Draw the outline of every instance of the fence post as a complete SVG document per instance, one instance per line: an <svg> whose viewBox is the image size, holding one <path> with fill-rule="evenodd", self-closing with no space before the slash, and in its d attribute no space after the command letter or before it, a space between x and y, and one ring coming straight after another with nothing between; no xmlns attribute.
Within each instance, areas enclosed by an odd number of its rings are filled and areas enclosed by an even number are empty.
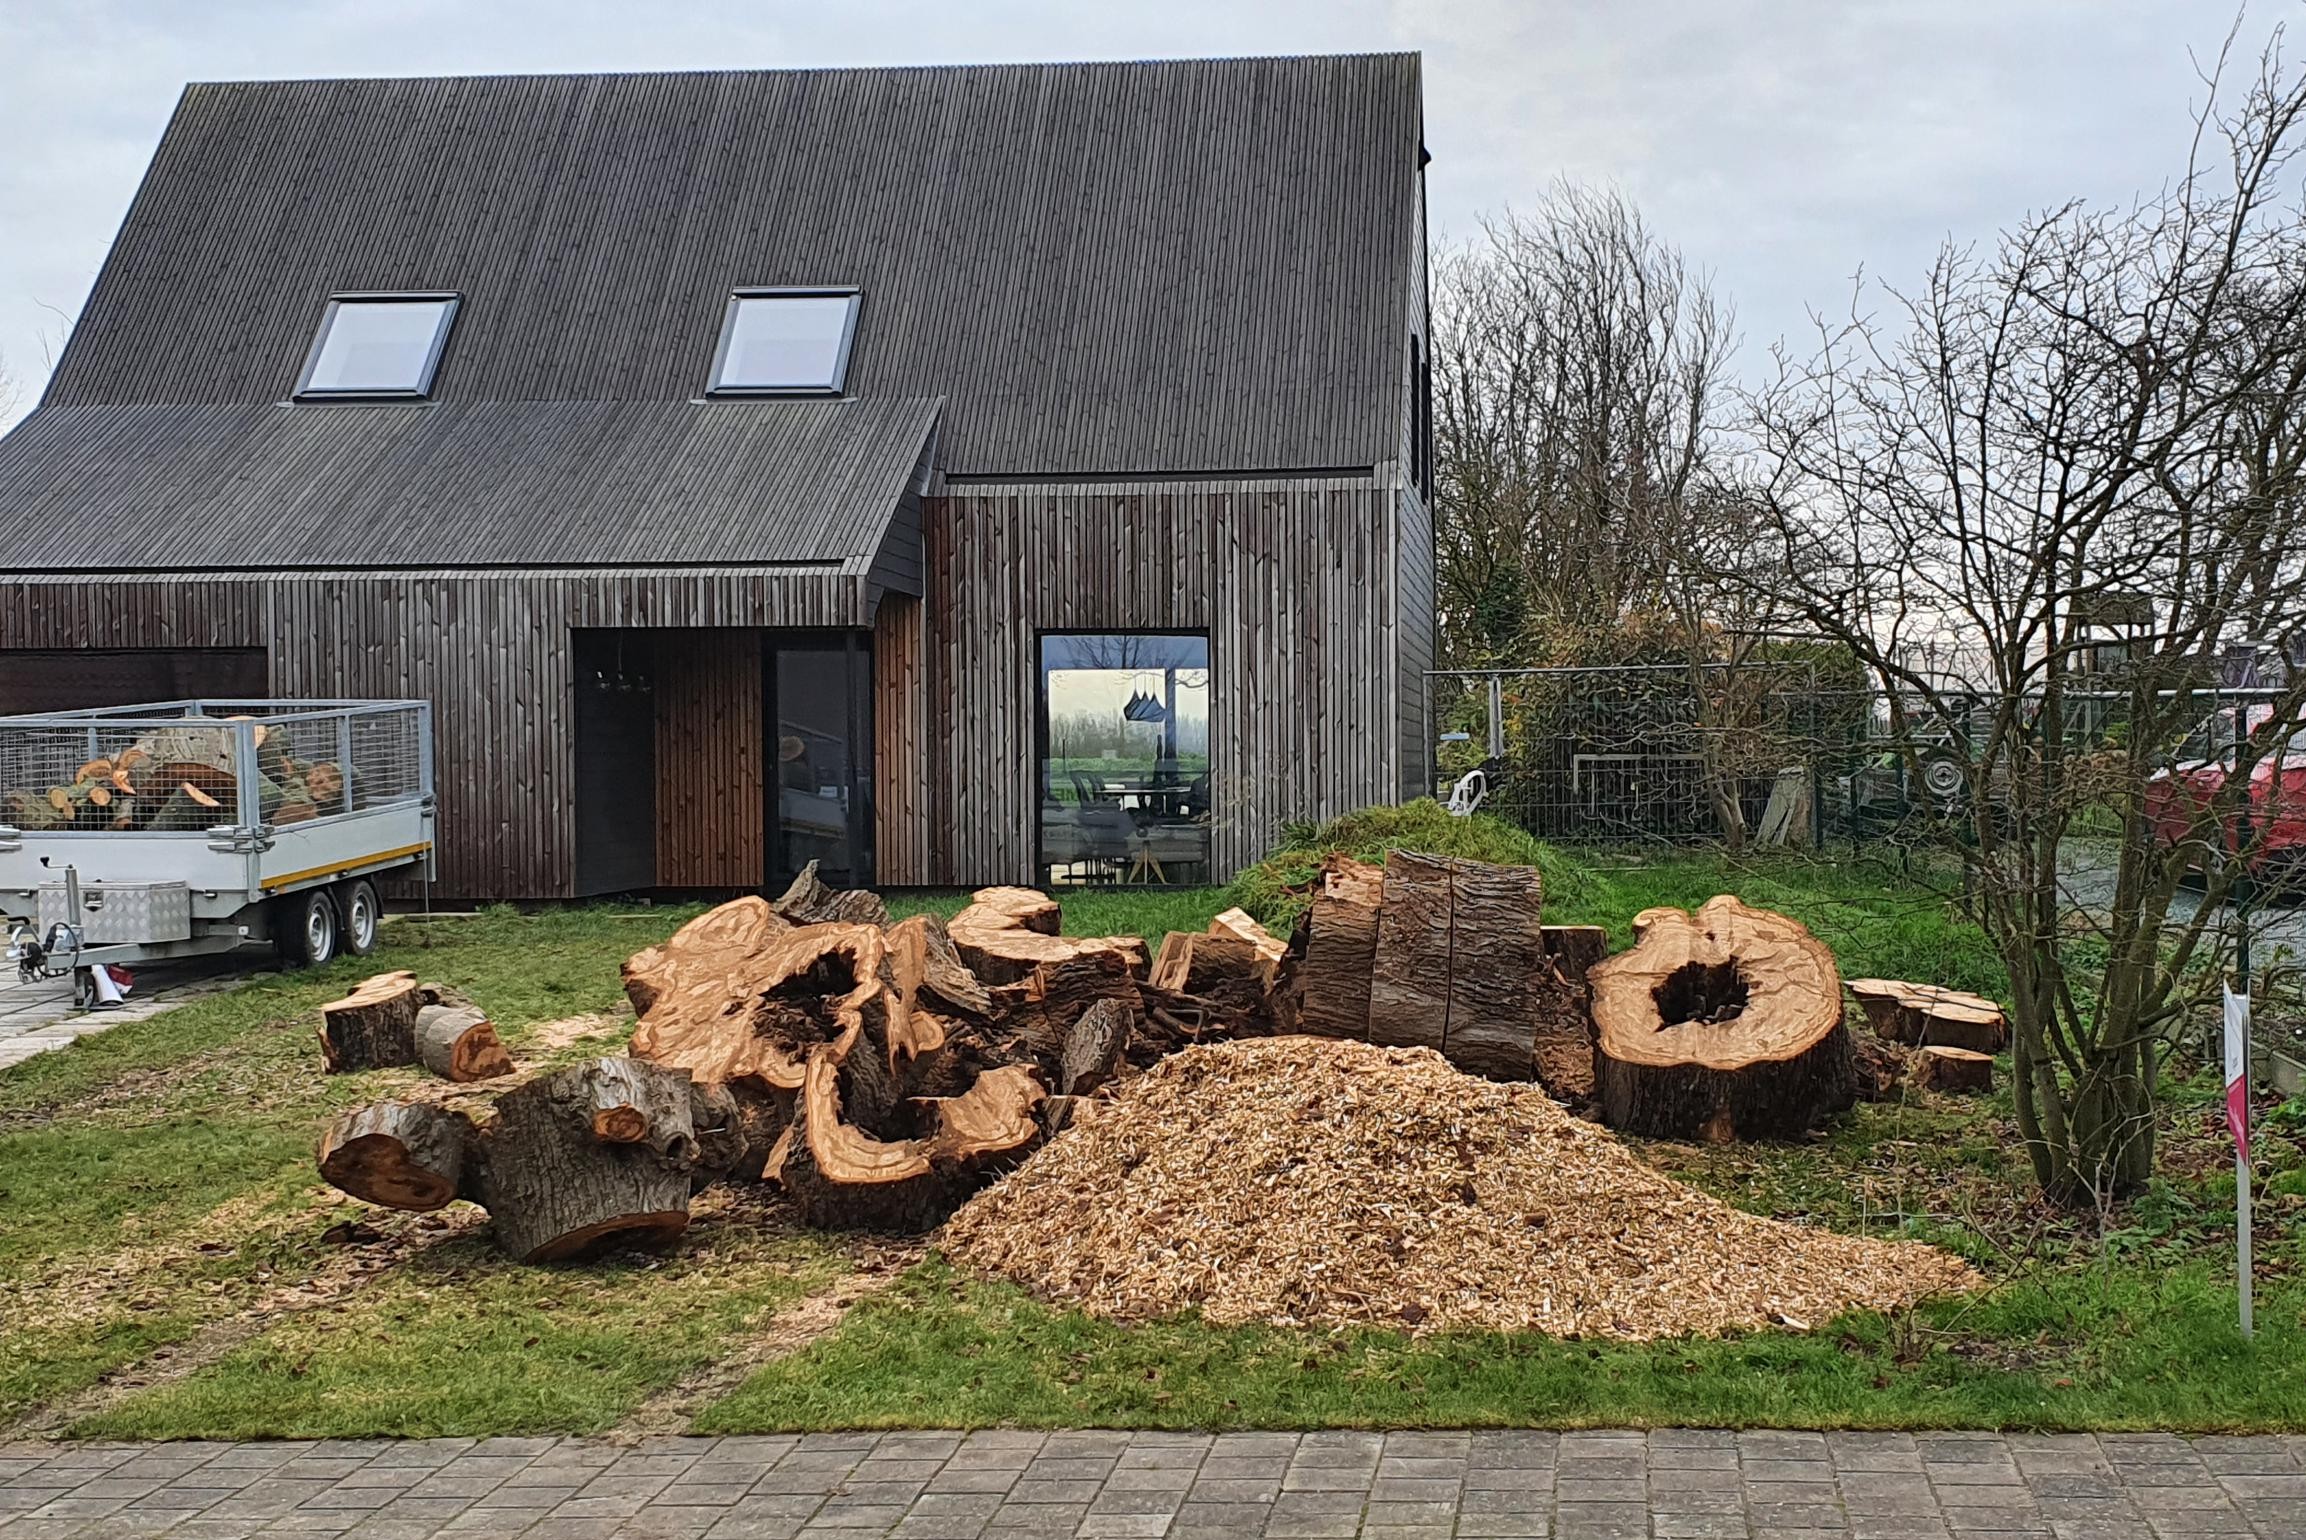
<svg viewBox="0 0 2306 1540"><path fill-rule="evenodd" d="M1504 734L1502 718L1502 679L1493 672L1487 680L1488 725L1488 758L1493 761L1504 758Z"/></svg>

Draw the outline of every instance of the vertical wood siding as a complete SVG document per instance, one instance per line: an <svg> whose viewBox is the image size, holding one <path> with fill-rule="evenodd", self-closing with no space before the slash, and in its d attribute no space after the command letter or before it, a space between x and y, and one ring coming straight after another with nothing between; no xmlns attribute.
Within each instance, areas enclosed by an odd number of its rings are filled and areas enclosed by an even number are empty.
<svg viewBox="0 0 2306 1540"><path fill-rule="evenodd" d="M764 696L761 635L755 630L684 630L659 633L655 640L657 882L660 886L687 888L759 887L765 880Z"/></svg>
<svg viewBox="0 0 2306 1540"><path fill-rule="evenodd" d="M932 883L1030 881L1034 874L1037 804L1037 638L1047 630L1206 629L1212 641L1211 738L1214 856L1221 876L1257 859L1289 818L1323 818L1398 794L1401 648L1395 630L1396 490L1362 484L1122 488L1105 495L1060 488L978 492L927 501L923 523L929 583L926 825L908 836L925 841Z"/></svg>
<svg viewBox="0 0 2306 1540"><path fill-rule="evenodd" d="M250 578L233 575L0 580L0 647L262 647L268 651L274 695L424 698L434 704L440 842L437 895L473 899L565 897L573 893L574 688L569 632L575 627L844 627L858 624L861 578L734 568L651 572L381 573Z"/></svg>
<svg viewBox="0 0 2306 1540"><path fill-rule="evenodd" d="M898 886L924 885L934 880L929 838L927 677L925 672L924 605L912 595L885 596L876 617L873 635L875 838L876 882Z"/></svg>

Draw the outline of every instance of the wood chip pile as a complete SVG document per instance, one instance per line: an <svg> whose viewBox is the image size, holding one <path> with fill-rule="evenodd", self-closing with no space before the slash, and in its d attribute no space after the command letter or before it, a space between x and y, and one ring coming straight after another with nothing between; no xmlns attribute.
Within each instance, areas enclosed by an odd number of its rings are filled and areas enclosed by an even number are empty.
<svg viewBox="0 0 2306 1540"><path fill-rule="evenodd" d="M1127 1082L1009 1176L962 1207L941 1234L953 1260L1111 1319L1149 1318L1198 1307L1212 1323L1491 1329L1631 1340L1817 1324L1849 1308L1892 1309L1980 1282L1960 1259L1927 1246L1850 1237L1742 1213L1647 1166L1608 1134L1566 1113L1538 1088L1466 1076L1433 1051L1286 1036L1190 1048Z"/></svg>

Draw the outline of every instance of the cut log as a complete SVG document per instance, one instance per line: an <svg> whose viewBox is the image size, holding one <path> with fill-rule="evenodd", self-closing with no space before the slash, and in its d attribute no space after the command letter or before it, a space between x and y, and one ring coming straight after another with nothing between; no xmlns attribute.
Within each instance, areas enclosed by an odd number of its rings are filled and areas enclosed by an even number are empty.
<svg viewBox="0 0 2306 1540"><path fill-rule="evenodd" d="M1917 1088L1964 1094L1980 1093L1991 1089L1994 1060L1990 1054L1953 1047L1932 1045L1920 1048L1915 1055L1912 1072L1912 1083Z"/></svg>
<svg viewBox="0 0 2306 1540"><path fill-rule="evenodd" d="M418 1059L435 1074L453 1082L470 1082L513 1074L514 1064L485 1014L470 1006L429 1005L418 1008L414 1029Z"/></svg>
<svg viewBox="0 0 2306 1540"><path fill-rule="evenodd" d="M2007 1046L2007 1022L2001 1006L1986 997L1954 989L1887 979L1866 978L1847 981L1847 988L1856 997L1875 1033L1885 1040L1916 1046L1945 1046L1992 1055Z"/></svg>
<svg viewBox="0 0 2306 1540"><path fill-rule="evenodd" d="M817 860L811 860L771 906L778 915L794 924L839 923L883 925L889 918L884 900L869 890L834 891L819 878Z"/></svg>
<svg viewBox="0 0 2306 1540"><path fill-rule="evenodd" d="M1898 1100L1909 1071L1908 1054L1904 1048L1868 1033L1852 1035L1855 1094L1858 1100L1878 1103Z"/></svg>
<svg viewBox="0 0 2306 1540"><path fill-rule="evenodd" d="M1222 912L1212 920L1207 933L1213 936L1230 936L1250 943L1266 961L1270 969L1277 969L1287 951L1287 943L1275 935L1241 908L1235 907Z"/></svg>
<svg viewBox="0 0 2306 1540"><path fill-rule="evenodd" d="M1590 970L1604 1121L1613 1128L1653 1137L1729 1139L1797 1136L1849 1106L1855 1097L1851 1045L1844 1027L1839 977L1830 951L1798 922L1721 895L1693 914L1671 908L1649 909L1635 918L1636 945Z"/></svg>
<svg viewBox="0 0 2306 1540"><path fill-rule="evenodd" d="M990 986L1018 982L1037 969L1096 955L1116 955L1130 971L1142 976L1149 965L1145 945L1140 937L1063 937L1058 935L1059 913L1056 903L1035 890L999 886L976 891L971 904L949 923L948 932L962 959Z"/></svg>
<svg viewBox="0 0 2306 1540"><path fill-rule="evenodd" d="M1318 889L1306 921L1306 947L1291 984L1294 1023L1299 1031L1316 1036L1363 1039L1367 1037L1373 959L1377 941L1385 871L1381 867L1334 855L1323 866Z"/></svg>
<svg viewBox="0 0 2306 1540"><path fill-rule="evenodd" d="M691 1095L692 1078L640 1059L608 1057L595 1061L586 1080L592 1101L590 1129L594 1138L606 1143L627 1144L645 1143L669 1159L693 1164L697 1155Z"/></svg>
<svg viewBox="0 0 2306 1540"><path fill-rule="evenodd" d="M612 1058L567 1066L515 1087L497 1101L495 1118L480 1131L478 1171L467 1192L488 1209L498 1244L507 1254L528 1262L564 1260L614 1246L667 1245L685 1230L697 1149L686 1074ZM594 1118L604 1104L630 1093L637 1078L657 1083L641 1096L656 1122L642 1138L611 1143L596 1136Z"/></svg>
<svg viewBox="0 0 2306 1540"><path fill-rule="evenodd" d="M1069 1097L1087 1096L1112 1080L1123 1063L1136 1013L1120 999L1099 1000L1083 1013L1065 1040L1057 1081L1058 1095Z"/></svg>
<svg viewBox="0 0 2306 1540"><path fill-rule="evenodd" d="M1150 969L1149 982L1162 989L1182 993L1203 993L1223 984L1238 982L1261 994L1271 983L1274 964L1262 948L1250 939L1230 934L1169 932Z"/></svg>
<svg viewBox="0 0 2306 1540"><path fill-rule="evenodd" d="M430 1103L381 1103L349 1112L335 1121L319 1144L318 1163L322 1177L339 1189L365 1201L398 1209L425 1211L440 1209L459 1195L474 1127L465 1113Z"/></svg>
<svg viewBox="0 0 2306 1540"><path fill-rule="evenodd" d="M371 977L358 985L350 995L322 1006L319 1034L327 1072L338 1073L417 1063L418 1057L415 1031L420 1008L427 1002L413 973L401 971Z"/></svg>

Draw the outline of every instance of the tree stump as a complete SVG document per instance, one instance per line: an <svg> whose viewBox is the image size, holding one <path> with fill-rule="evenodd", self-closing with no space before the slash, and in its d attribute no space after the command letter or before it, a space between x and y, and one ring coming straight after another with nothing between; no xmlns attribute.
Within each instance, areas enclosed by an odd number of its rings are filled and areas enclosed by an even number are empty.
<svg viewBox="0 0 2306 1540"><path fill-rule="evenodd" d="M415 1031L419 1011L426 1001L413 972L401 971L374 976L359 984L350 995L322 1006L319 1034L327 1072L340 1073L416 1063L418 1058Z"/></svg>
<svg viewBox="0 0 2306 1540"><path fill-rule="evenodd" d="M1590 970L1604 1121L1611 1127L1651 1137L1728 1139L1797 1136L1850 1106L1855 1096L1851 1044L1842 1023L1840 980L1831 952L1796 921L1720 895L1694 914L1668 908L1645 910L1634 922L1636 945Z"/></svg>
<svg viewBox="0 0 2306 1540"><path fill-rule="evenodd" d="M1913 1061L1912 1082L1916 1088L1963 1094L1981 1093L1991 1089L1994 1059L1991 1055L1955 1047L1931 1045L1918 1050Z"/></svg>
<svg viewBox="0 0 2306 1540"><path fill-rule="evenodd" d="M475 1128L467 1114L431 1103L384 1103L360 1108L337 1119L324 1136L317 1151L320 1173L330 1184L364 1201L405 1210L439 1210L459 1195Z"/></svg>
<svg viewBox="0 0 2306 1540"><path fill-rule="evenodd" d="M475 1006L423 1005L417 1012L414 1032L418 1059L435 1074L454 1082L470 1082L513 1074L514 1064L485 1014Z"/></svg>
<svg viewBox="0 0 2306 1540"><path fill-rule="evenodd" d="M1857 999L1875 1033L1885 1040L1919 1047L1946 1046L1992 1055L2007 1047L2007 1021L2001 1006L1986 997L1940 986L1922 985L1897 980L1866 978L1847 981L1847 987Z"/></svg>

